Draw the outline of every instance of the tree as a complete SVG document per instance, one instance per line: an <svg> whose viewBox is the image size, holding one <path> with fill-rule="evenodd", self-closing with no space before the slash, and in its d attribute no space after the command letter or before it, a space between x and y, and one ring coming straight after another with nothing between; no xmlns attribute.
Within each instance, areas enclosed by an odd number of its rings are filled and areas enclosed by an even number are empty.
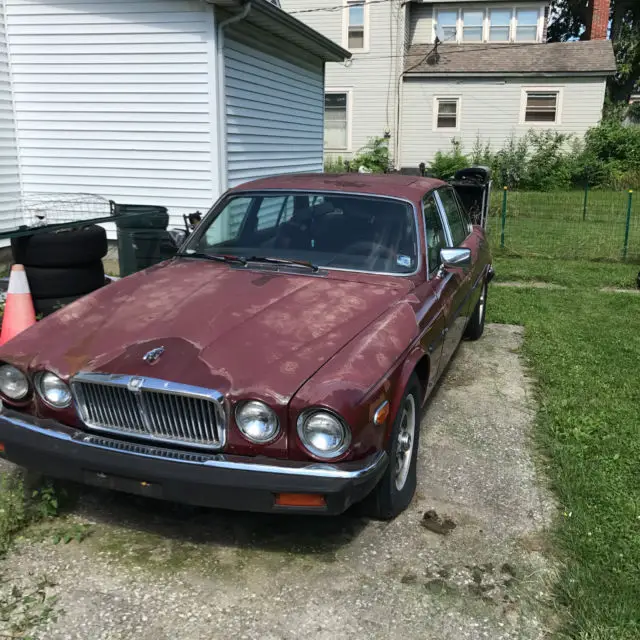
<svg viewBox="0 0 640 640"><path fill-rule="evenodd" d="M608 80L608 95L611 103L627 102L632 92L640 90L640 0L611 0L610 11L610 37L613 43L617 64L617 74ZM577 38L585 39L591 11L591 3L587 0L552 0L550 13L552 20L548 29L548 41L565 41Z"/></svg>

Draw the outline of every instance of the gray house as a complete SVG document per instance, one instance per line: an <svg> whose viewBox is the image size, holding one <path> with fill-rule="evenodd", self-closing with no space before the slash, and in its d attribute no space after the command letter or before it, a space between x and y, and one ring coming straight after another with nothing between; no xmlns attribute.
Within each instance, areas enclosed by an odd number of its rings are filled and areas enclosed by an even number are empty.
<svg viewBox="0 0 640 640"><path fill-rule="evenodd" d="M600 120L607 77L616 71L611 41L606 40L609 0L592 0L593 21L587 32L588 40L553 44L545 43L549 0L493 0L484 3L470 0L411 1L391 0L343 0L343 8L336 11L336 0L314 0L312 12L306 0L282 0L283 8L352 52L352 60L327 66L325 88L325 155L349 157L374 136L388 136L395 166L413 166L431 159L436 151L449 149L452 138L459 140L468 152L477 138L497 150L512 136L518 137L533 127L580 135Z"/></svg>
<svg viewBox="0 0 640 640"><path fill-rule="evenodd" d="M180 214L206 209L228 187L247 180L276 173L323 170L323 114L325 61L339 62L350 56L346 50L266 0L108 0L0 0L0 228L17 227L21 200L36 194L93 193L119 202L168 206L178 223Z"/></svg>

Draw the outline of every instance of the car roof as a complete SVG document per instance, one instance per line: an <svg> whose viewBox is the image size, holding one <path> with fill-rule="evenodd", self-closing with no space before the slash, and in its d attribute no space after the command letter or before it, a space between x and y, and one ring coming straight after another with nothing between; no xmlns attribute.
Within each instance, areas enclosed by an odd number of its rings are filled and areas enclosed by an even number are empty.
<svg viewBox="0 0 640 640"><path fill-rule="evenodd" d="M286 190L325 191L360 193L371 195L394 197L407 199L415 202L420 201L424 193L447 184L439 179L397 174L369 174L351 173L339 174L307 173L305 174L285 174L254 180L235 187L232 192L279 189Z"/></svg>

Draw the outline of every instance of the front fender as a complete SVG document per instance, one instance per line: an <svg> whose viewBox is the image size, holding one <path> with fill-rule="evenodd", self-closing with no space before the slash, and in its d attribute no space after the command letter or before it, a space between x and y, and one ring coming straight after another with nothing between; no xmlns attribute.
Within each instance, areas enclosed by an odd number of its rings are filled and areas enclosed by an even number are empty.
<svg viewBox="0 0 640 640"><path fill-rule="evenodd" d="M418 325L414 310L408 302L402 301L392 307L368 326L319 369L298 391L290 402L289 413L290 424L295 425L300 412L312 406L329 408L342 416L352 429L352 446L343 459L354 459L363 457L384 448L389 426L392 420L391 415L385 425L373 425L373 415L377 407L386 400L390 402L392 410L397 410L398 401L396 397L400 379L406 375L407 357L410 353L413 361L417 362L417 356L411 350L418 336ZM307 453L302 449L296 434L291 434L289 454L292 459L308 457Z"/></svg>

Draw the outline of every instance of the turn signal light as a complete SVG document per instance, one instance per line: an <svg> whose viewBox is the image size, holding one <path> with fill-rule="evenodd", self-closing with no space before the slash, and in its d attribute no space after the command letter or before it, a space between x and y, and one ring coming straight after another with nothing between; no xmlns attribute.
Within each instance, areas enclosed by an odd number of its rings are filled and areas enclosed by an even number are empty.
<svg viewBox="0 0 640 640"><path fill-rule="evenodd" d="M280 506L295 507L326 507L326 501L324 495L318 494L288 493L276 494L275 501L276 505Z"/></svg>
<svg viewBox="0 0 640 640"><path fill-rule="evenodd" d="M385 400L376 410L374 414L373 421L375 425L379 426L385 424L389 416L390 412L390 407L389 402Z"/></svg>

